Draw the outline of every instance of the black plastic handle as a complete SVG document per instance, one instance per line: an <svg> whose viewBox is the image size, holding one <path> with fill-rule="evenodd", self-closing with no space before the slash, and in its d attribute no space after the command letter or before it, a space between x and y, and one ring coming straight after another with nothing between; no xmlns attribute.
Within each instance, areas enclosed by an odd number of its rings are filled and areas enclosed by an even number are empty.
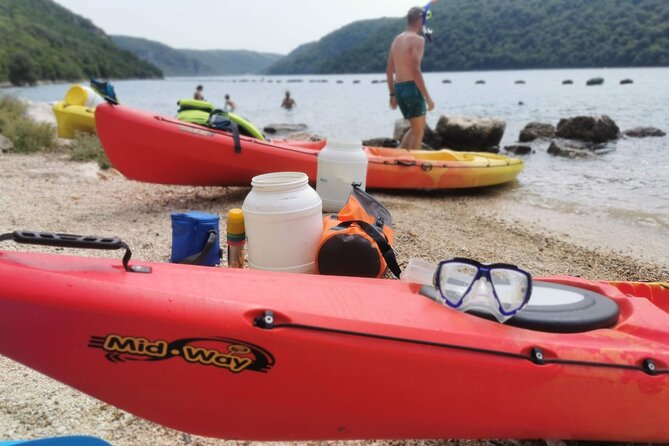
<svg viewBox="0 0 669 446"><path fill-rule="evenodd" d="M69 234L28 231L23 230L0 235L0 241L12 240L17 243L68 248L91 249L110 250L125 249L125 253L122 260L125 270L129 272L150 272L150 268L139 266L129 266L129 262L132 254L129 246L120 239L116 237L107 237L85 236Z"/></svg>
<svg viewBox="0 0 669 446"><path fill-rule="evenodd" d="M96 249L107 250L114 250L123 248L125 244L118 238L114 237L107 237L107 238L91 236L86 236L58 233L53 233L26 231L15 231L11 234L11 238L15 243L42 245L69 248Z"/></svg>

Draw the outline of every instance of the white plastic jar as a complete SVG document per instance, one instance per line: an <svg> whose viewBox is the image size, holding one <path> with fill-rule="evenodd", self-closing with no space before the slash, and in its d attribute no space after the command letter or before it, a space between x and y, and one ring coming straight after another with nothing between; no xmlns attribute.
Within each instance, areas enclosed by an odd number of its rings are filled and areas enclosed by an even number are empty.
<svg viewBox="0 0 669 446"><path fill-rule="evenodd" d="M251 268L274 271L303 273L314 273L316 252L323 232L322 205L319 195L309 186L307 174L299 172L276 172L257 176L252 179L252 189L245 199L242 208L244 216L248 251L248 263Z"/></svg>
<svg viewBox="0 0 669 446"><path fill-rule="evenodd" d="M322 200L324 212L339 212L346 203L352 188L352 182L361 183L361 188L365 190L368 159L361 142L347 142L329 141L327 145L318 155L317 179L316 189Z"/></svg>
<svg viewBox="0 0 669 446"><path fill-rule="evenodd" d="M65 98L65 102L70 105L78 105L90 108L95 108L98 104L104 103L104 99L92 89L86 86L75 84L66 92Z"/></svg>

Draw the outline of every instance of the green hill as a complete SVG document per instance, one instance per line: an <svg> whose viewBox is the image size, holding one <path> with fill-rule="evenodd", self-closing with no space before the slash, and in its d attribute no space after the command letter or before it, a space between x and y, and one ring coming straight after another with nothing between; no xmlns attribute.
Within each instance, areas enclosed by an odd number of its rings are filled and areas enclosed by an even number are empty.
<svg viewBox="0 0 669 446"><path fill-rule="evenodd" d="M642 66L669 66L669 0L443 0L433 5L433 18L428 25L434 29L434 42L426 45L423 69L429 71L548 68L611 67ZM302 45L267 70L273 74L306 74L376 72L384 72L388 50L394 36L405 28L405 18L390 19L385 18L352 23L324 37L317 42Z"/></svg>
<svg viewBox="0 0 669 446"><path fill-rule="evenodd" d="M50 0L0 0L0 83L9 82L17 85L34 83L40 80L80 80L91 76L105 78L139 78L162 77L162 73L158 68L115 46L107 35L87 19L72 13Z"/></svg>
<svg viewBox="0 0 669 446"><path fill-rule="evenodd" d="M365 72L382 71L375 67L382 63L385 71L385 62L389 45L395 35L402 30L404 22L400 19L383 18L355 22L329 34L317 42L303 44L268 69L271 74L343 73L352 72Z"/></svg>
<svg viewBox="0 0 669 446"><path fill-rule="evenodd" d="M161 43L145 39L125 36L112 36L114 43L121 48L131 52L143 60L147 61L161 68L167 76L253 74L262 73L272 64L284 56L283 55L240 50L201 50L175 49Z"/></svg>
<svg viewBox="0 0 669 446"><path fill-rule="evenodd" d="M146 39L126 36L112 35L112 40L118 47L130 52L142 60L146 61L160 68L166 76L175 76L196 75L201 74L207 69L197 60L192 58L180 51L158 42Z"/></svg>
<svg viewBox="0 0 669 446"><path fill-rule="evenodd" d="M212 75L257 74L265 72L269 66L270 66L285 56L272 53L265 53L243 50L180 50L190 57L194 58L212 70L202 74Z"/></svg>

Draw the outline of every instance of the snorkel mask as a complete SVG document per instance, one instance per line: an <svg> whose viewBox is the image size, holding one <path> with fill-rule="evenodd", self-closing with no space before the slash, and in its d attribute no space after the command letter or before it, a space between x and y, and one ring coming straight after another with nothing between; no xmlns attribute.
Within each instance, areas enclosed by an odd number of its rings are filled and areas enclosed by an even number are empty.
<svg viewBox="0 0 669 446"><path fill-rule="evenodd" d="M420 259L411 259L406 269L401 275L401 280L436 287L439 292L440 296L437 300L441 303L463 312L472 311L484 312L493 316L500 322L504 322L520 311L530 299L532 287L532 279L530 274L514 265L500 263L490 264L483 264L473 260L461 258L456 258L449 260L445 260L435 265Z"/></svg>
<svg viewBox="0 0 669 446"><path fill-rule="evenodd" d="M432 0L423 8L422 25L422 31L427 40L431 42L432 40L432 30L427 27L427 21L431 19L432 13L430 9L432 4L438 0Z"/></svg>

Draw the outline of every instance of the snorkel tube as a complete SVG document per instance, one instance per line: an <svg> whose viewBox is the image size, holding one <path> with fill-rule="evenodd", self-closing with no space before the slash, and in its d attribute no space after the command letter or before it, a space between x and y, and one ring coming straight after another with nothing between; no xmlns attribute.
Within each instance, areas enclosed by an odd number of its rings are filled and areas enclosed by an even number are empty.
<svg viewBox="0 0 669 446"><path fill-rule="evenodd" d="M422 30L423 34L427 39L428 41L432 42L432 30L427 27L427 22L432 16L430 9L432 4L438 0L430 0L427 5L423 7L422 26Z"/></svg>

